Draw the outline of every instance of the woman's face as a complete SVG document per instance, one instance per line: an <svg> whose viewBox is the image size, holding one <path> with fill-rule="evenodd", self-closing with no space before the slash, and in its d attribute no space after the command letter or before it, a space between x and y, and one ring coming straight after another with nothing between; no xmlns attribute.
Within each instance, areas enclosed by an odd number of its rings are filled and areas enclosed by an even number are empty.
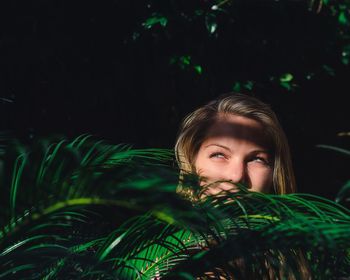
<svg viewBox="0 0 350 280"><path fill-rule="evenodd" d="M223 182L224 183L214 184L206 190L205 194L209 195L213 195L223 191L235 192L237 189L233 183L242 183L252 191L269 193L272 188L273 166L273 156L269 152L263 126L255 120L249 118L230 114L232 115L223 115L210 127L206 136L198 151L195 161L195 167L197 172L201 177L201 185L205 185L220 180L227 180L233 182L231 183Z"/></svg>

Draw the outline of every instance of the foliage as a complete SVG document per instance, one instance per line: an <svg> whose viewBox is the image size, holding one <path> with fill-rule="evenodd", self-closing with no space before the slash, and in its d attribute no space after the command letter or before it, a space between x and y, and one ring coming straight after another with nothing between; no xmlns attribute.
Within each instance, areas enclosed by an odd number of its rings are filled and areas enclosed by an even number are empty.
<svg viewBox="0 0 350 280"><path fill-rule="evenodd" d="M190 3L182 1L161 1L163 2L149 0L145 5L147 15L126 41L129 46L141 44L147 41L152 47L171 49L162 55L168 56L171 65L177 65L179 69L184 70L189 68L190 58L196 62L196 67L201 71L193 71L192 75L205 73L209 75L221 75L222 82L231 84L231 90L237 88L248 91L261 87L273 87L277 85L289 91L294 91L301 84L307 83L311 80L320 79L325 75L333 76L349 63L349 33L350 1L319 0L299 1L233 1L229 0L211 1L194 1ZM249 81L253 81L252 86L245 86ZM177 46L174 50L169 45Z"/></svg>
<svg viewBox="0 0 350 280"><path fill-rule="evenodd" d="M310 273L314 279L331 279L349 275L350 212L341 205L317 196L298 194L279 196L249 192L242 185L237 193L226 193L192 202L183 199L176 191L179 173L168 167L172 154L165 150L135 150L123 145L112 145L82 135L73 141L60 140L55 143L45 140L30 149L18 143L8 144L1 154L0 267L0 279L159 279L231 279L257 279L306 279ZM183 183L195 185L197 180L190 176Z"/></svg>

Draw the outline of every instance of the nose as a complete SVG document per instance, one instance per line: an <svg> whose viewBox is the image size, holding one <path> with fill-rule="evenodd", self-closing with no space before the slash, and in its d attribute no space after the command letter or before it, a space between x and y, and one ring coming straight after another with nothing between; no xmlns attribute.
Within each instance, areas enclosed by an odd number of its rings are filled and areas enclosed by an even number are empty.
<svg viewBox="0 0 350 280"><path fill-rule="evenodd" d="M245 162L242 160L237 159L237 160L232 161L228 167L225 171L225 177L227 180L231 180L234 183L241 183L245 184L247 180L247 172Z"/></svg>

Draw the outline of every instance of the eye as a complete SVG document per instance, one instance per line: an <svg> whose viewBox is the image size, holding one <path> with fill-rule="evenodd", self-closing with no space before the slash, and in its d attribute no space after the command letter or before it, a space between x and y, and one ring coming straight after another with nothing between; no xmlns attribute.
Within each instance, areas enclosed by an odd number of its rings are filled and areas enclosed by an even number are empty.
<svg viewBox="0 0 350 280"><path fill-rule="evenodd" d="M227 157L224 153L220 152L214 152L210 154L209 157L210 158L217 158L222 159L220 158L225 159L227 158Z"/></svg>
<svg viewBox="0 0 350 280"><path fill-rule="evenodd" d="M250 159L251 162L255 162L260 163L264 165L269 166L271 165L269 160L263 157L257 156L255 156Z"/></svg>

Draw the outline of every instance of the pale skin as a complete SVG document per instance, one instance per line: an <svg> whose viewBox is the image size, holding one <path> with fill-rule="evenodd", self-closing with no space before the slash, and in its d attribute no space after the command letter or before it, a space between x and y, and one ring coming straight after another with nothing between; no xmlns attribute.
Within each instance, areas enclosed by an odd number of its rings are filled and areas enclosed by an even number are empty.
<svg viewBox="0 0 350 280"><path fill-rule="evenodd" d="M195 160L195 167L197 172L200 176L202 186L221 180L230 181L209 185L205 192L205 195L214 195L224 191L231 192L235 192L238 190L234 183L240 183L245 185L251 191L267 193L272 190L273 166L273 158L267 146L264 134L264 128L261 123L253 119L241 116L230 114L225 115L221 115L215 123L209 128L206 136L200 147Z"/></svg>

